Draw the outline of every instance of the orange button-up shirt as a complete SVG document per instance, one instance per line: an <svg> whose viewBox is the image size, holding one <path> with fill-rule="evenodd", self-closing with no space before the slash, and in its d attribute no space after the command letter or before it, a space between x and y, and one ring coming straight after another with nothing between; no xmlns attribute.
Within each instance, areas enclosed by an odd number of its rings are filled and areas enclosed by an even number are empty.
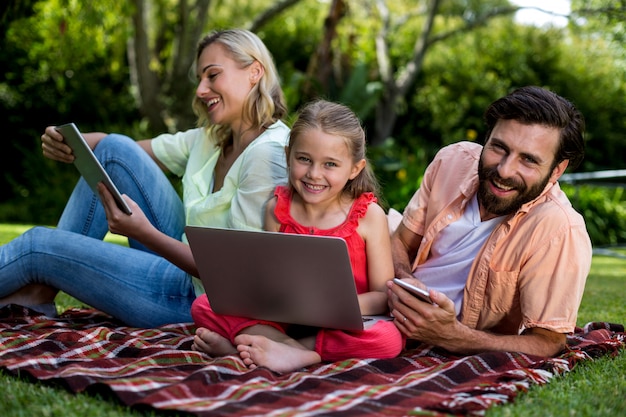
<svg viewBox="0 0 626 417"><path fill-rule="evenodd" d="M476 256L466 282L460 321L470 327L502 334L517 334L525 328L538 327L561 333L573 332L592 257L592 247L582 216L575 211L557 183L547 185L540 196L526 204L496 227ZM428 167L419 190L413 196L403 214L403 225L423 238L413 265L414 270L429 257L431 247L439 232L448 225L460 218L467 204L478 188L478 163L482 147L472 142L461 142L443 148Z"/></svg>

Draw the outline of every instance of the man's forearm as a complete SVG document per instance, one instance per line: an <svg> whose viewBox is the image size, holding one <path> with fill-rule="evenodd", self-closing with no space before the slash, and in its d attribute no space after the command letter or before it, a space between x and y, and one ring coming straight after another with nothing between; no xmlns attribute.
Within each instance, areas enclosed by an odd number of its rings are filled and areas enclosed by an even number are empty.
<svg viewBox="0 0 626 417"><path fill-rule="evenodd" d="M401 222L391 237L391 246L395 276L399 278L408 278L413 276L412 274L413 270L412 265L421 243L422 237L406 228Z"/></svg>
<svg viewBox="0 0 626 417"><path fill-rule="evenodd" d="M397 262L394 261L394 276L398 278L408 278L413 276L412 273L411 269L409 268L407 263L403 263Z"/></svg>
<svg viewBox="0 0 626 417"><path fill-rule="evenodd" d="M400 242L396 239L392 239L391 244L394 272L395 276L399 278L405 278L412 277L412 273L411 262L409 256L407 252L407 248Z"/></svg>
<svg viewBox="0 0 626 417"><path fill-rule="evenodd" d="M566 345L566 338L564 334L557 333L542 329L531 329L521 335L501 335L473 329L460 325L459 329L456 331L450 339L442 339L438 345L452 352L462 354L473 354L488 351L509 351L522 352L528 354L547 357L554 356L564 349Z"/></svg>

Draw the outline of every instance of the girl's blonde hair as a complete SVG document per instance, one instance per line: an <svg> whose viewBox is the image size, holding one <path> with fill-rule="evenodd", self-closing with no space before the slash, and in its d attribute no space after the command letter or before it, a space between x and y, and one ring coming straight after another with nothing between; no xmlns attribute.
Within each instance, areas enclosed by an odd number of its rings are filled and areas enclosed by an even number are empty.
<svg viewBox="0 0 626 417"><path fill-rule="evenodd" d="M371 192L380 198L380 186L367 160L366 153L366 142L365 133L357 116L351 109L344 105L319 99L305 105L299 112L297 119L292 126L287 154L287 161L289 162L290 154L294 144L303 133L312 129L320 130L326 134L338 136L343 138L351 154L353 163L357 163L361 160L366 160L366 165L354 179L348 181L343 190L344 195L349 195L353 200L365 192Z"/></svg>
<svg viewBox="0 0 626 417"><path fill-rule="evenodd" d="M258 36L251 32L243 29L231 29L227 30L215 31L201 39L197 47L196 64L204 49L215 42L223 46L231 58L243 68L250 66L256 61L264 67L264 74L257 84L253 86L244 103L242 117L252 124L251 129L269 126L285 116L287 112L287 108L276 68L270 52ZM232 134L229 126L211 124L206 111L206 105L195 95L192 105L194 112L198 118L197 125L213 131L219 145L223 146L231 140Z"/></svg>

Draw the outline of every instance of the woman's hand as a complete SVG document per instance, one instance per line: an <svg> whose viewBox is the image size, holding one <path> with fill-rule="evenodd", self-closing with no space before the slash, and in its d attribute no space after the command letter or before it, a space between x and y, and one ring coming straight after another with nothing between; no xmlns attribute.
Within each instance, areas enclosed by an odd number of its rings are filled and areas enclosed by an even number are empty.
<svg viewBox="0 0 626 417"><path fill-rule="evenodd" d="M128 215L121 210L118 206L109 190L103 183L98 183L98 191L102 200L110 232L116 234L122 235L136 240L140 242L144 242L146 237L154 228L138 205L134 201L124 194L122 196L132 210L132 215Z"/></svg>
<svg viewBox="0 0 626 417"><path fill-rule="evenodd" d="M71 148L66 142L62 134L56 130L55 126L48 126L45 130L41 137L43 155L50 159L66 163L71 163L74 161L75 157ZM91 150L94 150L96 146L107 134L100 132L81 133Z"/></svg>
<svg viewBox="0 0 626 417"><path fill-rule="evenodd" d="M152 225L137 203L124 194L122 196L132 210L132 215L125 214L117 205L112 195L103 183L98 183L98 190L102 200L108 223L110 232L125 236L139 242L149 249L158 254L188 273L193 276L199 276L194 259L189 245L165 234Z"/></svg>
<svg viewBox="0 0 626 417"><path fill-rule="evenodd" d="M68 163L72 163L75 158L70 147L66 144L63 136L56 130L54 126L48 126L45 130L41 137L43 155L47 158L61 162Z"/></svg>

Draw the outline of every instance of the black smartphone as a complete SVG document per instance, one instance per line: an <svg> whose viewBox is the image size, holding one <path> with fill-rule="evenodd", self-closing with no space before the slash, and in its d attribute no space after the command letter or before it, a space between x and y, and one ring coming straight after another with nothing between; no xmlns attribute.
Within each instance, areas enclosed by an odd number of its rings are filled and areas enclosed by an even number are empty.
<svg viewBox="0 0 626 417"><path fill-rule="evenodd" d="M434 304L429 295L428 291L408 283L398 278L393 278L393 282L398 285L410 292L413 295L422 301L432 304Z"/></svg>

